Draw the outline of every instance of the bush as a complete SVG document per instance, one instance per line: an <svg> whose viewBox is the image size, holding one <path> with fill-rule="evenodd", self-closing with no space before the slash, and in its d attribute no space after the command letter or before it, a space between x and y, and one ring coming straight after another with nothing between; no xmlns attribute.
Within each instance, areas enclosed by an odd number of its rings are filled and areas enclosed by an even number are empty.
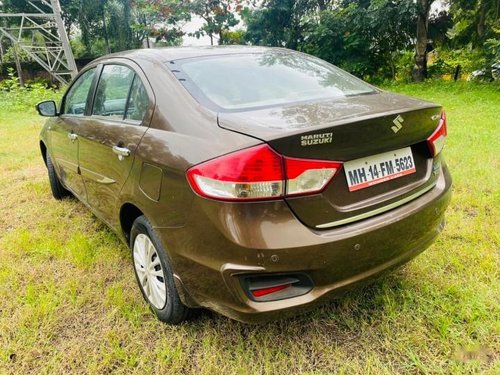
<svg viewBox="0 0 500 375"><path fill-rule="evenodd" d="M451 67L451 70L444 73L452 74L457 65L460 65L462 73L470 73L475 70L487 68L488 67L488 63L483 51L469 48L464 48L460 49L452 50L440 49L436 50L438 57L436 61L442 60L442 64L441 68L447 66ZM432 64L428 67L431 68Z"/></svg>
<svg viewBox="0 0 500 375"><path fill-rule="evenodd" d="M0 111L15 111L29 113L35 113L35 104L43 100L52 99L59 101L62 94L63 90L50 87L45 81L41 80L29 82L23 88L19 87L19 79L16 75L14 69L8 68L8 74L9 78L0 82Z"/></svg>
<svg viewBox="0 0 500 375"><path fill-rule="evenodd" d="M396 67L396 80L401 81L407 82L411 82L413 76L411 75L414 64L414 51L401 51L395 63Z"/></svg>
<svg viewBox="0 0 500 375"><path fill-rule="evenodd" d="M438 77L449 74L453 74L457 66L453 66L441 58L437 58L433 63L428 66L428 77L430 78L434 77Z"/></svg>

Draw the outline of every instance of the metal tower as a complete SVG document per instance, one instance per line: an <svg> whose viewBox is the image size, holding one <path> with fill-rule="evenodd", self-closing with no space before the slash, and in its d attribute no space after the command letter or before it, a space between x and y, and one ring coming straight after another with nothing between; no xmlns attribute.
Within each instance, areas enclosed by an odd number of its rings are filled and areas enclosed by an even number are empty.
<svg viewBox="0 0 500 375"><path fill-rule="evenodd" d="M33 13L4 13L0 11L0 40L5 37L10 40L13 45L21 49L47 71L57 80L64 85L77 74L77 69L66 31L61 16L61 8L58 0L32 0L26 2L33 7ZM1 22L1 18L9 20L9 23Z"/></svg>

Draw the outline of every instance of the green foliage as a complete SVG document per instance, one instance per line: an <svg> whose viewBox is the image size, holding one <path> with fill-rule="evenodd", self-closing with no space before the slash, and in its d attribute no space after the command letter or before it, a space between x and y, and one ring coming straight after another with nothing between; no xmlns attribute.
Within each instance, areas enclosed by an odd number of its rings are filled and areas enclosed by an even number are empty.
<svg viewBox="0 0 500 375"><path fill-rule="evenodd" d="M8 68L8 79L0 81L0 112L6 111L10 112L29 113L35 113L34 105L40 101L50 99L59 100L63 89L59 90L49 87L46 83L40 82L29 82L22 88L19 87L19 80L13 68Z"/></svg>
<svg viewBox="0 0 500 375"><path fill-rule="evenodd" d="M223 38L223 44L228 45L240 45L244 43L245 31L240 29L232 31L226 30L222 32Z"/></svg>
<svg viewBox="0 0 500 375"><path fill-rule="evenodd" d="M226 44L224 37L228 34L224 34L232 27L237 25L239 21L235 16L235 12L239 12L241 9L241 0L192 0L190 3L190 8L192 13L200 17L204 20L204 24L191 35L198 38L204 35L209 35L212 45L214 35L219 37L219 44Z"/></svg>
<svg viewBox="0 0 500 375"><path fill-rule="evenodd" d="M131 27L132 17L130 0L119 0L117 1L108 1L106 12L109 19L107 23L107 31L110 37L111 51L121 51L133 48L136 45L133 41L133 33Z"/></svg>
<svg viewBox="0 0 500 375"><path fill-rule="evenodd" d="M242 17L247 26L247 31L245 37L245 41L255 45L259 45L285 47L293 49L297 49L299 43L302 39L303 26L301 22L307 14L309 10L307 6L307 2L297 2L293 0L266 0L261 8L253 9L246 8L242 13Z"/></svg>
<svg viewBox="0 0 500 375"><path fill-rule="evenodd" d="M428 37L434 45L442 45L448 43L447 33L449 29L453 27L453 20L449 12L445 10L442 10L437 13L431 13L429 18L428 31Z"/></svg>
<svg viewBox="0 0 500 375"><path fill-rule="evenodd" d="M370 2L351 2L347 7L321 11L318 18L312 17L308 20L305 36L304 51L314 54L343 68L357 75L369 79L375 76L396 78L396 65L400 51L410 47L413 30L413 22L415 18L415 8L413 3L402 0L374 0Z"/></svg>
<svg viewBox="0 0 500 375"><path fill-rule="evenodd" d="M432 75L452 74L457 65L460 65L462 73L470 73L475 70L482 69L489 66L483 51L478 49L474 49L470 48L454 49L455 50L442 49L437 49L436 52L438 57L434 63L429 66L429 70ZM437 64L437 67L433 66Z"/></svg>
<svg viewBox="0 0 500 375"><path fill-rule="evenodd" d="M265 2L263 8L251 10L247 9L242 14L247 27L245 40L253 44L280 46L300 50L317 56L335 64L359 76L370 79L377 75L384 77L396 77L396 64L400 51L410 46L415 15L414 3L403 0L344 1L334 7L332 2L280 0L270 0Z"/></svg>
<svg viewBox="0 0 500 375"><path fill-rule="evenodd" d="M247 9L241 14L248 27L243 40L252 44L287 47L300 50L318 56L370 81L377 82L388 78L408 80L414 65L413 61L417 12L418 4L413 1L401 0L360 0L322 1L266 0L261 8ZM428 36L432 42L432 46L440 51L449 51L452 44L456 52L441 57L429 66L429 75L451 74L458 63L465 72L487 67L498 60L498 15L493 0L450 0L451 7L449 12L443 10L430 16ZM480 45L471 44L471 41L482 41ZM427 0L421 3L431 4L434 0Z"/></svg>
<svg viewBox="0 0 500 375"><path fill-rule="evenodd" d="M484 42L488 39L498 37L498 29L500 28L499 7L498 0L450 0L450 14L452 15L453 25L447 34L450 40L450 46L455 48L472 43L472 48L482 48Z"/></svg>
<svg viewBox="0 0 500 375"><path fill-rule="evenodd" d="M6 63L14 63L15 61L15 52L13 46L10 46L4 51L3 60ZM18 48L17 53L19 60L21 63L31 61L31 59L24 50Z"/></svg>
<svg viewBox="0 0 500 375"><path fill-rule="evenodd" d="M486 40L484 44L486 55L489 61L491 61L495 62L500 61L500 37L498 38L491 38Z"/></svg>
<svg viewBox="0 0 500 375"><path fill-rule="evenodd" d="M14 68L11 68L11 67L7 69L9 78L0 82L0 90L9 92L15 90L19 88L19 78L16 74Z"/></svg>
<svg viewBox="0 0 500 375"><path fill-rule="evenodd" d="M188 2L181 0L159 0L155 1L143 0L135 0L134 5L132 29L139 46L145 41L149 47L149 38L153 38L158 42L165 46L173 46L181 44L184 33L182 29L183 24L191 19L191 14Z"/></svg>
<svg viewBox="0 0 500 375"><path fill-rule="evenodd" d="M70 43L74 57L77 59L86 57L89 54L86 47L83 43L82 38L78 37L80 38L71 38Z"/></svg>
<svg viewBox="0 0 500 375"><path fill-rule="evenodd" d="M441 58L437 58L432 64L428 66L428 77L436 77L441 76L447 74L451 74L455 71L456 65L454 66L447 62Z"/></svg>
<svg viewBox="0 0 500 375"><path fill-rule="evenodd" d="M77 48L74 52L75 58L85 58L90 59L96 56L100 56L104 55L108 53L107 44L104 38L99 37L95 37L92 42L90 46L86 47L81 43L80 44L77 40L76 44ZM74 45L72 42L72 46Z"/></svg>
<svg viewBox="0 0 500 375"><path fill-rule="evenodd" d="M414 51L405 50L399 52L395 60L396 80L404 81L409 83L411 80L411 75L414 64Z"/></svg>

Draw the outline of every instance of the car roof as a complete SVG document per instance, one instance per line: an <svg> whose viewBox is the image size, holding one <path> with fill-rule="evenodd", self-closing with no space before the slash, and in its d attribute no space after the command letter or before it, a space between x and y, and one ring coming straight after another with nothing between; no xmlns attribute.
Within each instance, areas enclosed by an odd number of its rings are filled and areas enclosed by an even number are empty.
<svg viewBox="0 0 500 375"><path fill-rule="evenodd" d="M211 46L189 47L172 47L145 49L130 50L106 55L94 60L97 61L112 58L121 58L119 57L129 58L133 60L138 59L151 59L158 60L162 62L171 61L182 59L201 57L223 55L236 54L261 53L273 51L285 51L290 53L294 51L288 50L288 49L272 47L250 46Z"/></svg>

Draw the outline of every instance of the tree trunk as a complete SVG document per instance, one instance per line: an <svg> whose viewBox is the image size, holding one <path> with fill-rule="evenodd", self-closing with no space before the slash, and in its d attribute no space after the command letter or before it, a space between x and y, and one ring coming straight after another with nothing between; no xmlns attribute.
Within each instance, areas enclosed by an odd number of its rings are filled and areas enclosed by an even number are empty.
<svg viewBox="0 0 500 375"><path fill-rule="evenodd" d="M480 3L479 14L479 18L477 26L477 32L479 41L477 42L481 43L481 39L482 40L485 33L485 25L487 6L487 0L481 0Z"/></svg>
<svg viewBox="0 0 500 375"><path fill-rule="evenodd" d="M81 32L81 40L84 46L87 53L90 54L91 48L90 34L88 24L83 8L79 8L78 22Z"/></svg>
<svg viewBox="0 0 500 375"><path fill-rule="evenodd" d="M105 41L107 52L108 54L112 52L111 51L108 34L105 16L105 10L104 5L103 3L102 10L102 14L103 30L103 34Z"/></svg>
<svg viewBox="0 0 500 375"><path fill-rule="evenodd" d="M3 64L4 62L4 56L3 43L3 39L0 39L0 64Z"/></svg>
<svg viewBox="0 0 500 375"><path fill-rule="evenodd" d="M389 59L389 63L391 71L391 74L392 80L396 80L396 69L395 64L393 59L392 54L390 54Z"/></svg>
<svg viewBox="0 0 500 375"><path fill-rule="evenodd" d="M426 78L427 72L427 54L428 32L428 21L431 4L432 4L434 0L417 0L417 28L416 43L414 61L414 67L412 73L412 77L415 82L421 82Z"/></svg>
<svg viewBox="0 0 500 375"><path fill-rule="evenodd" d="M131 22L131 5L129 0L127 0L123 2L123 21L125 36L124 38L125 42L126 49L130 49L133 48L133 36L131 26L130 28Z"/></svg>
<svg viewBox="0 0 500 375"><path fill-rule="evenodd" d="M18 52L18 48L17 44L13 44L13 48L15 61L16 68L19 80L19 85L21 88L24 87L24 82L22 69L19 58Z"/></svg>
<svg viewBox="0 0 500 375"><path fill-rule="evenodd" d="M224 43L223 33L222 29L220 30L219 31L219 39L218 43L219 45L223 45Z"/></svg>

